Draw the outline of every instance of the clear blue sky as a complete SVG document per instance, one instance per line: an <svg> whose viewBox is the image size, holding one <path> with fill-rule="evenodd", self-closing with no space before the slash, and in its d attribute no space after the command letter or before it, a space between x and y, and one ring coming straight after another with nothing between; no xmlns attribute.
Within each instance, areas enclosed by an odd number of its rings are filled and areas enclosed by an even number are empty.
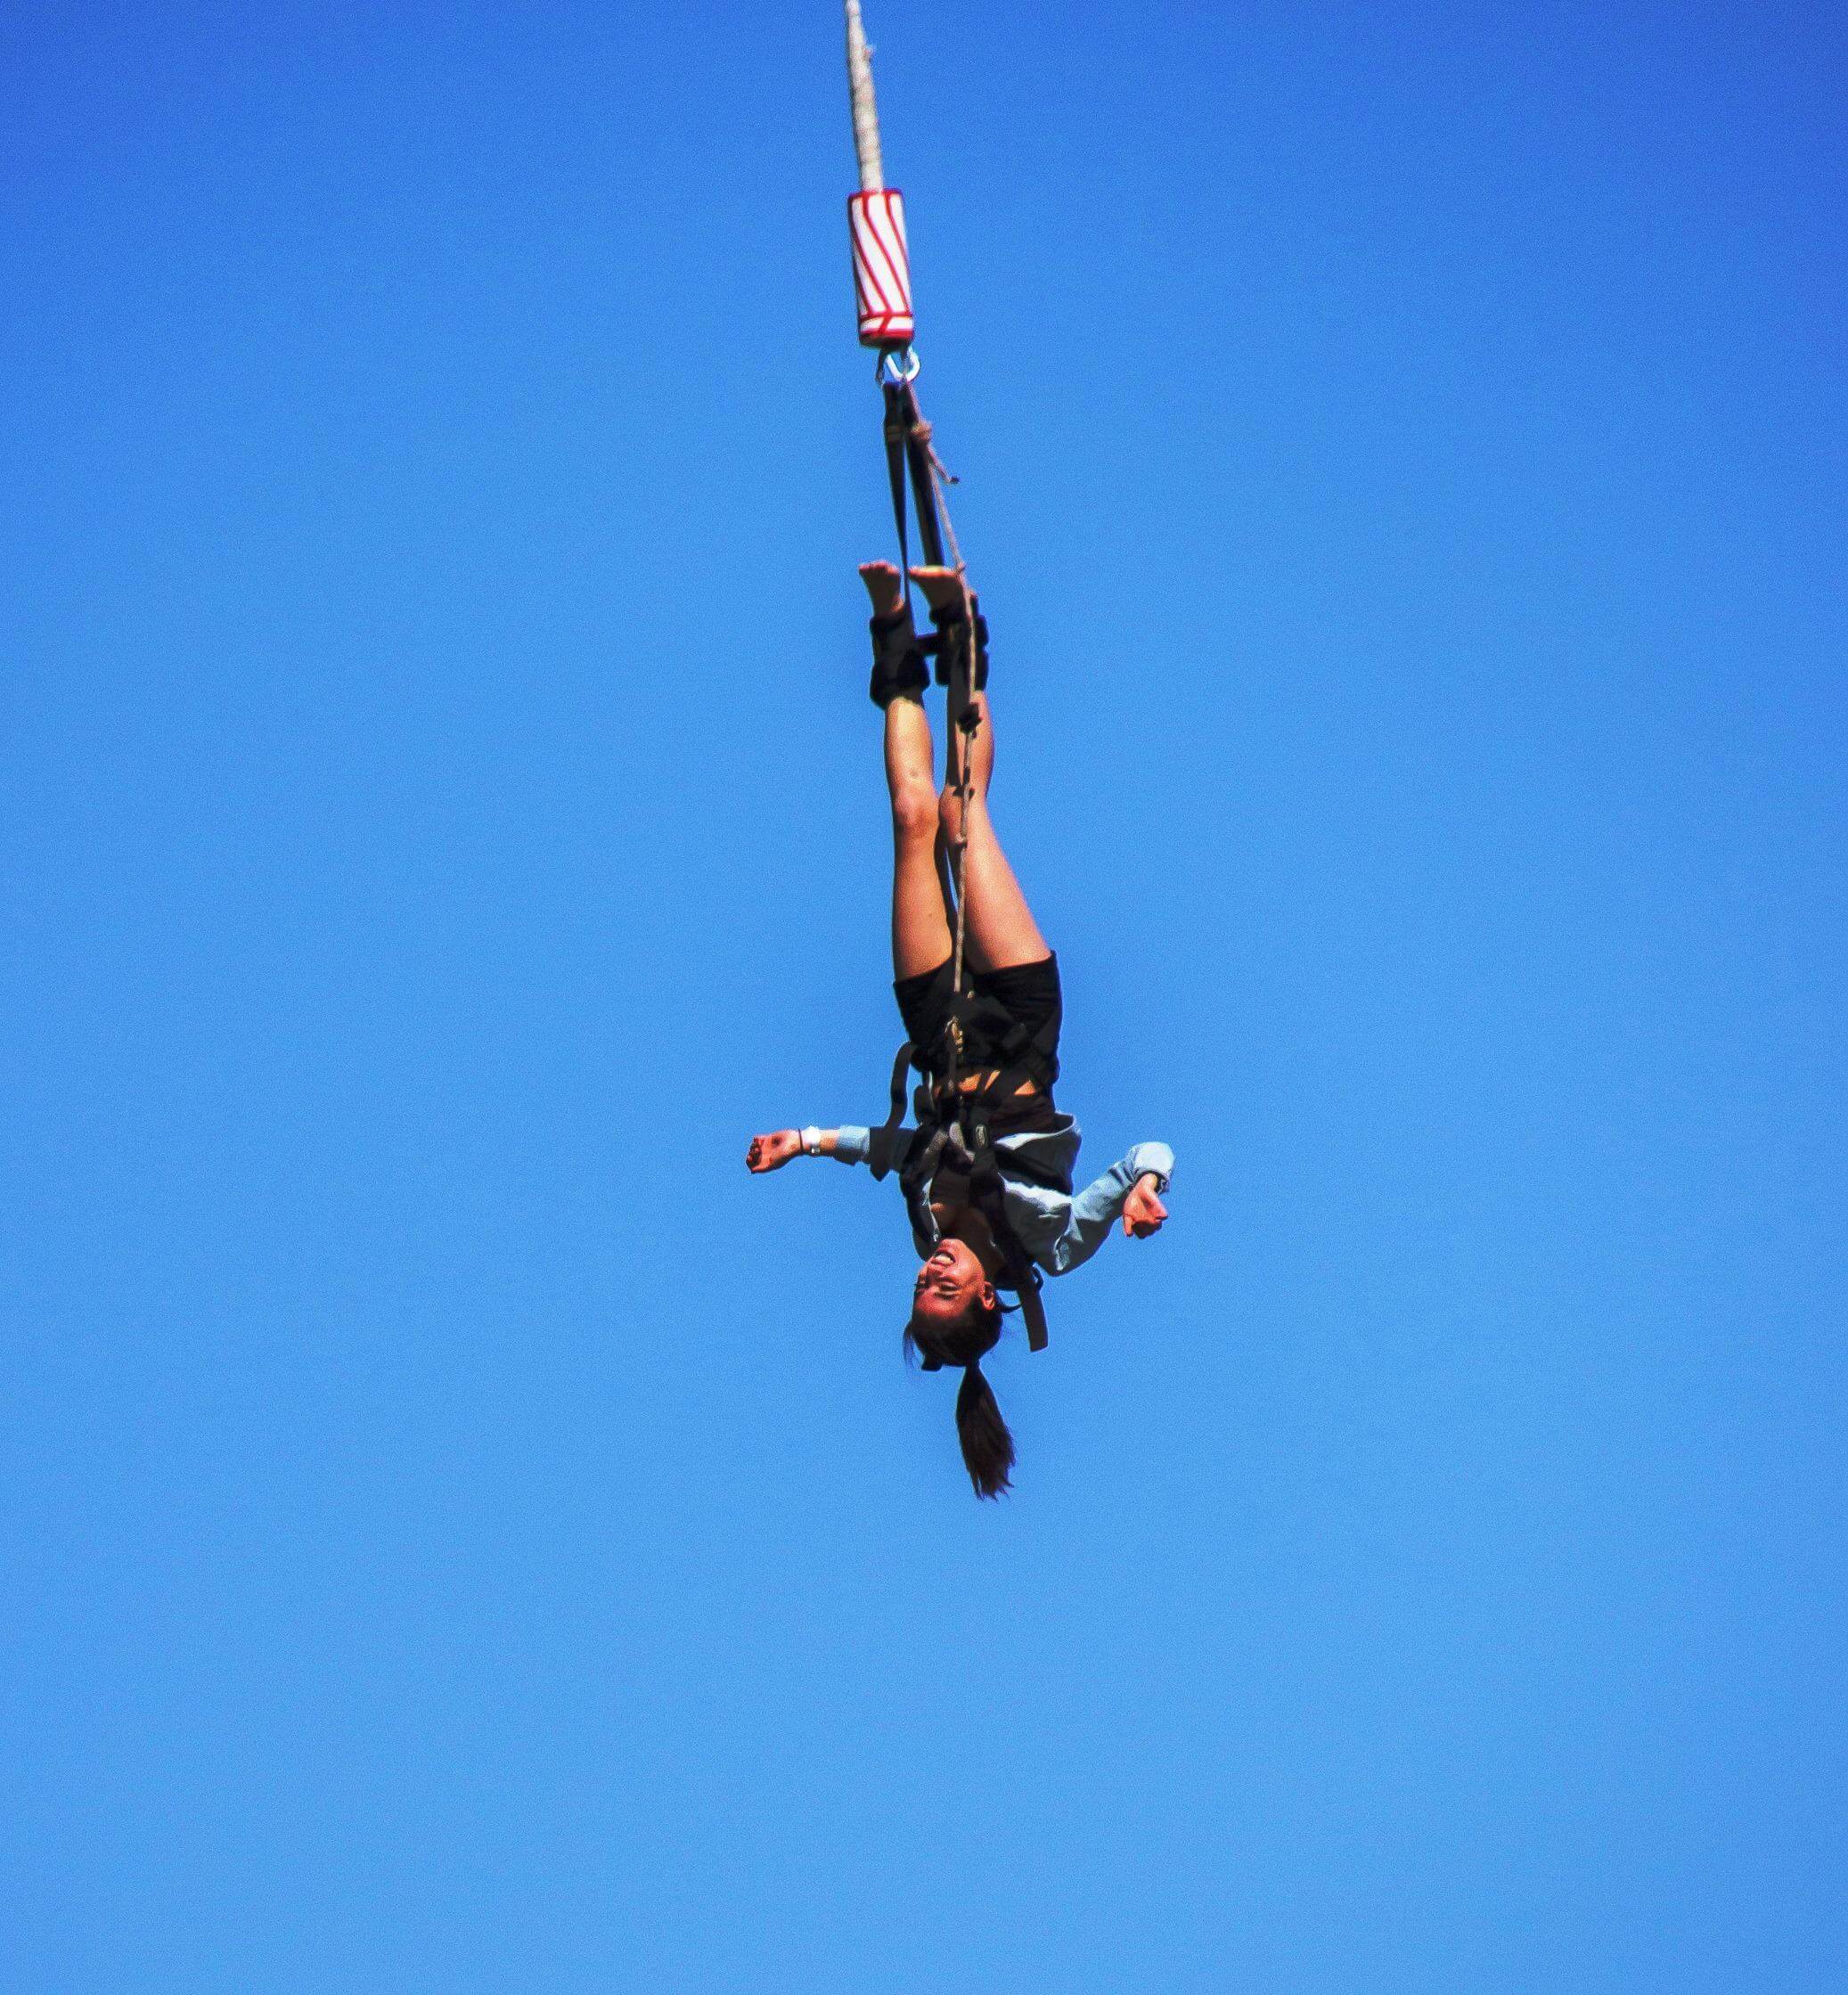
<svg viewBox="0 0 1848 1995"><path fill-rule="evenodd" d="M830 1165L747 1178L752 1129L876 1114L892 1046L882 799L854 562L889 546L871 368L854 343L843 203L854 183L836 6L49 4L0 29L4 164L6 1060L4 1876L11 1986L50 1995L697 1991L1833 1995L1848 1975L1843 1894L1844 723L1848 32L1824 5L1362 4L1041 8L870 0L891 175L910 197L925 393L996 636L1000 822L1067 970L1067 1103L1099 1165L1145 1135L1174 1143L1173 1222L1054 1288L1052 1349L993 1366L1022 1455L1014 1498L977 1505L956 1461L948 1384L901 1367L908 1245L893 1190Z"/></svg>

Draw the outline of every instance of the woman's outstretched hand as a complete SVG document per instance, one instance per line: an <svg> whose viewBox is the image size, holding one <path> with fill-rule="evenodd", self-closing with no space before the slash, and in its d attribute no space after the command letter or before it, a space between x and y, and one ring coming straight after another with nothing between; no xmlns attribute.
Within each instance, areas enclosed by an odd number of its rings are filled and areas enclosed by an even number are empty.
<svg viewBox="0 0 1848 1995"><path fill-rule="evenodd" d="M1157 1180L1151 1175L1144 1175L1137 1180L1126 1198L1123 1209L1124 1234L1140 1239L1150 1238L1161 1228L1168 1214L1156 1190Z"/></svg>
<svg viewBox="0 0 1848 1995"><path fill-rule="evenodd" d="M753 1137L748 1149L746 1159L748 1167L753 1173L763 1173L781 1168L801 1153L801 1136L798 1131L792 1129Z"/></svg>

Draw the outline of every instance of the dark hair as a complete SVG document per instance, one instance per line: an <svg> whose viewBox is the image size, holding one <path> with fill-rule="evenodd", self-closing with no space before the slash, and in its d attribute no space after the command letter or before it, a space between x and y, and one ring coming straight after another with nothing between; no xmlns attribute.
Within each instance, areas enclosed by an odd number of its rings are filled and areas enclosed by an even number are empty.
<svg viewBox="0 0 1848 1995"><path fill-rule="evenodd" d="M907 1361L920 1354L927 1370L957 1366L964 1370L954 1413L963 1459L977 1496L993 1499L1010 1488L1010 1474L1016 1459L1012 1438L978 1361L999 1342L1004 1307L997 1296L989 1305L975 1300L957 1319L946 1324L914 1314L903 1333Z"/></svg>

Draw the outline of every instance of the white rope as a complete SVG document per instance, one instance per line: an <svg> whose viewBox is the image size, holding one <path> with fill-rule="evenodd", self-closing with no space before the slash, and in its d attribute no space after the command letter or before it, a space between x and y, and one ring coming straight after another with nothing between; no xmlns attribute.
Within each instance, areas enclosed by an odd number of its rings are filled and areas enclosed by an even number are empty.
<svg viewBox="0 0 1848 1995"><path fill-rule="evenodd" d="M948 510L943 500L936 456L927 441L941 517L951 544L961 601L961 643L950 676L947 717L948 749L955 760L958 807L958 834L952 857L956 912L953 964L953 992L959 1000L965 995L967 906L966 868L975 741L981 720L978 714L972 716L976 724L966 731L961 724L964 714L974 706L977 637L973 598ZM961 1021L953 1017L948 1086L953 1094L958 1090L962 1047Z"/></svg>
<svg viewBox="0 0 1848 1995"><path fill-rule="evenodd" d="M877 109L871 64L871 52L865 37L859 0L845 0L847 65L854 140L863 192L880 192L885 187Z"/></svg>

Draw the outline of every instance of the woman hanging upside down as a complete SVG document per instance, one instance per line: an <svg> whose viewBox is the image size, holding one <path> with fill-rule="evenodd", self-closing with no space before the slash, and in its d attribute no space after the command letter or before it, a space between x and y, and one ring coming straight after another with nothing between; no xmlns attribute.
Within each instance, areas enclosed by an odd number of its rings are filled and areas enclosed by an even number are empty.
<svg viewBox="0 0 1848 1995"><path fill-rule="evenodd" d="M1071 1174L1082 1139L1076 1124L1053 1106L1062 1006L1058 966L997 840L987 804L994 740L986 694L985 623L953 569L912 568L936 628L939 676L956 685L947 664L974 643L969 716L951 713L946 780L939 792L924 695L930 675L895 567L871 562L859 570L872 601L872 699L884 711L884 753L895 838L892 938L895 994L908 1038L906 1058L926 1078L917 1095L918 1128L898 1129L905 1059L894 1081L895 1117L885 1128L789 1129L753 1138L746 1159L752 1173L769 1173L805 1154L899 1172L920 1262L904 1342L928 1370L963 1369L955 1412L963 1457L977 1495L994 1498L1009 1486L1014 1446L979 1361L1000 1338L1005 1286L1018 1294L1035 1349L1045 1340L1037 1293L1041 1274L1063 1275L1089 1259L1120 1219L1125 1235L1145 1239L1161 1229L1173 1153L1164 1142L1143 1142L1075 1196ZM953 977L956 911L948 855L965 825L962 882L968 994L959 999ZM957 794L968 755L969 796Z"/></svg>

